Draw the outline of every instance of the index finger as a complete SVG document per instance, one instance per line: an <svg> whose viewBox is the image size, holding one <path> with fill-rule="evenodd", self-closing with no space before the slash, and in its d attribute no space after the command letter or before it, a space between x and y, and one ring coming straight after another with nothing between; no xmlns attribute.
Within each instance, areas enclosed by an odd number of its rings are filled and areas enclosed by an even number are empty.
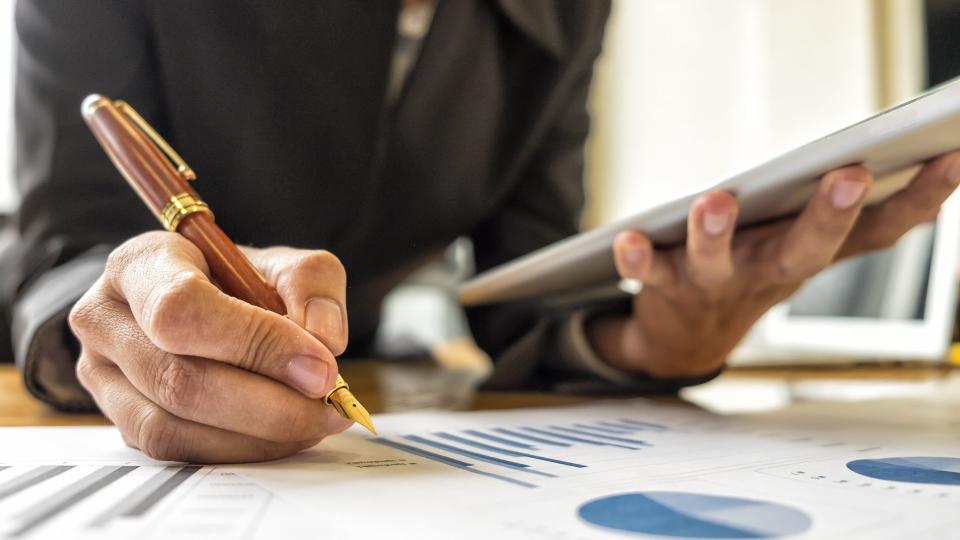
<svg viewBox="0 0 960 540"><path fill-rule="evenodd" d="M149 339L159 348L169 353L213 359L264 375L297 388L310 397L321 397L333 387L337 372L334 356L319 340L287 318L232 297L219 290L206 275L202 254L188 240L171 233L154 233L138 244L134 243L110 256L105 273L106 282L118 299L128 304L135 319Z"/></svg>

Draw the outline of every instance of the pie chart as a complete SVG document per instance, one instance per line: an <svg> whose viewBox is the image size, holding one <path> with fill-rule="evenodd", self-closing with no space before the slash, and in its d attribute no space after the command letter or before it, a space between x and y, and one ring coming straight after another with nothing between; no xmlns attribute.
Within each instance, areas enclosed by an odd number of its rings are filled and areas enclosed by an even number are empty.
<svg viewBox="0 0 960 540"><path fill-rule="evenodd" d="M590 524L617 532L680 538L714 538L733 539L778 538L803 532L811 526L811 519L807 514L797 509L775 503L741 498L684 492L660 491L647 491L606 496L586 502L578 510L579 517Z"/></svg>
<svg viewBox="0 0 960 540"><path fill-rule="evenodd" d="M960 485L960 458L944 457L914 456L916 457L900 457L877 459L863 459L847 462L847 468L856 473L875 479L902 482L947 485Z"/></svg>

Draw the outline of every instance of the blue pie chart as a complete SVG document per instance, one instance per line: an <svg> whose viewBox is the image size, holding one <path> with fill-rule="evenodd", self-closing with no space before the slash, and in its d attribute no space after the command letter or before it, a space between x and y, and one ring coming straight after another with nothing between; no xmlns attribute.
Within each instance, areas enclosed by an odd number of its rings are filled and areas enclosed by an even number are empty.
<svg viewBox="0 0 960 540"><path fill-rule="evenodd" d="M661 491L649 491L611 495L586 502L578 510L579 517L588 523L617 532L680 538L714 538L733 539L778 538L800 533L808 529L812 522L807 514L797 509L775 503L741 498L683 492Z"/></svg>
<svg viewBox="0 0 960 540"><path fill-rule="evenodd" d="M900 457L877 459L863 459L847 462L847 468L858 474L875 479L902 482L945 485L960 485L960 458L943 457L915 456L913 457Z"/></svg>

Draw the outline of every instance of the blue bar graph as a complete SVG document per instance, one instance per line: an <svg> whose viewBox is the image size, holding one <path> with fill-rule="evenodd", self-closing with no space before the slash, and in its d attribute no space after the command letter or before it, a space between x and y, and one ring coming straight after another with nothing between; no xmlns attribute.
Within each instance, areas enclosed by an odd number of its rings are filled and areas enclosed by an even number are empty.
<svg viewBox="0 0 960 540"><path fill-rule="evenodd" d="M632 432L622 428L616 429L612 428L608 426L584 424L580 423L575 423L573 427L610 434L617 435L626 435Z"/></svg>
<svg viewBox="0 0 960 540"><path fill-rule="evenodd" d="M531 450L536 449L533 445L490 434L477 430L464 430L464 433L480 438L518 448L529 449Z"/></svg>
<svg viewBox="0 0 960 540"><path fill-rule="evenodd" d="M606 443L590 439L586 439L581 437L575 437L567 434L559 433L559 434L549 430L530 427L523 427L524 430L542 435L554 437L573 442L587 444L597 446L606 446Z"/></svg>
<svg viewBox="0 0 960 540"><path fill-rule="evenodd" d="M475 469L472 464L421 449L414 446L405 444L381 437L371 439L373 442L441 463L461 470L488 477L493 478L524 487L531 488L536 488L536 485L506 476Z"/></svg>
<svg viewBox="0 0 960 540"><path fill-rule="evenodd" d="M638 426L632 426L614 422L606 421L598 421L597 424L607 427L614 428L622 432L631 433L641 430Z"/></svg>
<svg viewBox="0 0 960 540"><path fill-rule="evenodd" d="M527 473L548 477L556 477L554 475L533 469L528 464L511 461L461 448L415 435L408 435L403 437L409 441L434 447L443 450L475 459L481 461Z"/></svg>
<svg viewBox="0 0 960 540"><path fill-rule="evenodd" d="M527 488L539 487L540 483L527 477L520 479L516 473L539 476L545 482L590 467L580 459L562 459L548 454L554 453L563 454L569 450L578 456L601 452L624 450L638 451L653 444L633 437L636 432L667 428L663 426L649 427L618 421L573 422L564 425L496 427L416 434L397 435L403 442L385 437L373 438L374 442L452 467ZM531 466L530 460L539 461L541 466L558 465L566 468L551 467L548 472ZM588 451L583 446L594 448Z"/></svg>
<svg viewBox="0 0 960 540"><path fill-rule="evenodd" d="M503 428L493 428L493 431L519 438L524 439L543 444L560 447L569 447L573 445L567 443L554 440L545 439Z"/></svg>
<svg viewBox="0 0 960 540"><path fill-rule="evenodd" d="M640 449L634 446L628 446L621 444L601 441L594 439L570 435L563 433L557 433L553 431L549 431L545 429L541 429L529 427L523 427L524 430L539 434L560 438L565 440L598 446L613 446L633 450Z"/></svg>
<svg viewBox="0 0 960 540"><path fill-rule="evenodd" d="M639 426L637 427L654 429L663 431L669 429L667 426L660 424L635 420L633 419L621 418L620 421L630 425Z"/></svg>
<svg viewBox="0 0 960 540"><path fill-rule="evenodd" d="M482 449L515 457L525 457L567 466L577 468L583 468L587 466L571 462L543 456L506 449L447 433L442 432L433 434L441 438Z"/></svg>
<svg viewBox="0 0 960 540"><path fill-rule="evenodd" d="M589 436L606 440L610 440L627 444L643 446L649 446L646 442L641 440L618 437L604 434L594 433L580 429L556 426L550 426L550 428L580 435Z"/></svg>

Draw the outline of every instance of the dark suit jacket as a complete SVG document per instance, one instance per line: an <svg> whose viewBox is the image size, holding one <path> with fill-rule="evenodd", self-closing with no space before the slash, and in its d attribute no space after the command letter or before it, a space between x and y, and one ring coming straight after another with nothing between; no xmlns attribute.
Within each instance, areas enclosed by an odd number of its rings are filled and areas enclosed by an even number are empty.
<svg viewBox="0 0 960 540"><path fill-rule="evenodd" d="M583 147L589 124L586 100L609 9L607 0L441 0L418 61L396 106L385 106L388 67L396 34L397 1L101 0L94 2L20 0L15 17L20 40L16 97L20 207L16 220L16 241L2 257L3 304L10 335L0 346L23 366L28 387L38 396L70 409L89 404L82 393L63 392L76 382L63 358L74 359L77 347L64 324L66 309L94 280L110 247L158 225L116 172L81 120L78 106L85 95L96 92L131 102L178 150L199 174L197 188L215 211L218 222L237 242L260 246L280 244L330 250L340 257L348 272L352 351L368 342L376 328L381 298L400 280L460 235L472 238L479 271L576 233L582 201ZM528 303L471 310L470 323L479 344L499 361L493 385L548 387L569 375L546 359L556 355L553 317ZM56 344L35 339L39 331L61 335Z"/></svg>

